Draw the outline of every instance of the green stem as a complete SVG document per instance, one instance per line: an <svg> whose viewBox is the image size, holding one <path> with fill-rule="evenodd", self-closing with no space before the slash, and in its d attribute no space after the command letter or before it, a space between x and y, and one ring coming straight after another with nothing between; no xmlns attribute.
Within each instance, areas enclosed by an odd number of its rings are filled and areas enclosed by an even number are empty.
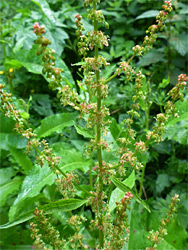
<svg viewBox="0 0 188 250"><path fill-rule="evenodd" d="M147 83L147 91L146 104L147 106L145 110L146 122L146 129L148 132L149 127L149 123L150 107L150 102L149 98L151 90L150 85L150 80L148 80ZM142 171L141 180L140 185L139 194L140 198L142 196L143 186L144 179L145 175L146 163L145 163L143 168Z"/></svg>
<svg viewBox="0 0 188 250"><path fill-rule="evenodd" d="M97 136L96 141L98 146L97 147L97 156L100 172L101 173L102 171L102 152L100 144L101 138L101 125L99 121L98 120L97 127ZM99 74L99 70L98 70L94 73L96 73L96 84L98 85L97 90L97 113L100 114L101 110L101 88L98 83L99 83L100 76ZM102 231L103 230L99 230L99 240L100 248L103 248L104 246L104 235ZM101 194L103 191L103 181L102 176L100 173L99 178L99 193ZM101 228L102 228L103 220L102 215L102 211L100 211L98 216L99 226ZM95 46L95 59L97 62L98 56L98 46ZM97 32L98 30L97 24L97 20L95 18L94 23L94 31ZM93 1L93 10L96 11L96 3L97 2Z"/></svg>

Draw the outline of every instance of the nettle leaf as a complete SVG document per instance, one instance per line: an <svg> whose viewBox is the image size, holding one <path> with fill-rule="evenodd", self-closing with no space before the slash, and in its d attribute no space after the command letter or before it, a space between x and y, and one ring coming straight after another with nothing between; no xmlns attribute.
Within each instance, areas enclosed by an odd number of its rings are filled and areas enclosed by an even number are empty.
<svg viewBox="0 0 188 250"><path fill-rule="evenodd" d="M76 209L80 207L86 203L87 201L88 200L72 199L63 199L65 200L61 200L54 202L52 202L48 204L41 206L38 207L39 210L43 210L45 213L46 214L50 214L54 212L59 210L62 212L71 211ZM34 210L27 211L29 212L24 213L14 220L5 224L0 226L0 229L4 229L9 228L16 225L20 224L27 221L35 216L34 213L33 215Z"/></svg>
<svg viewBox="0 0 188 250"><path fill-rule="evenodd" d="M51 24L55 26L56 23L54 15L49 6L49 5L46 0L32 0L32 2L33 2L40 7L44 15L47 17Z"/></svg>
<svg viewBox="0 0 188 250"><path fill-rule="evenodd" d="M150 10L148 11L147 11L138 16L137 16L135 20L141 19L150 18L156 17L159 13L159 11L157 10Z"/></svg>
<svg viewBox="0 0 188 250"><path fill-rule="evenodd" d="M168 126L166 127L166 131L162 138L164 139L167 138L170 140L176 141L184 145L188 145L188 136L187 138L188 130L188 121L187 119L185 120L181 120L181 121L176 123L172 126ZM187 115L186 113L185 115Z"/></svg>
<svg viewBox="0 0 188 250"><path fill-rule="evenodd" d="M62 133L62 129L66 127L69 127L74 125L74 121L76 120L77 116L75 113L60 113L62 114L58 114L52 115L47 117L41 121L41 125L36 129L35 129L34 133L36 133L39 138L48 136L54 133L54 132L58 133Z"/></svg>
<svg viewBox="0 0 188 250"><path fill-rule="evenodd" d="M23 151L24 150L13 148L14 147L10 147L10 152L11 154L19 165L20 166L22 167L26 175L27 173L28 175L29 170L33 167L33 165L30 159Z"/></svg>
<svg viewBox="0 0 188 250"><path fill-rule="evenodd" d="M150 212L151 212L149 207L137 194L132 191L132 189L127 186L123 183L118 180L117 178L113 177L111 177L111 179L114 184L115 185L121 190L124 192L129 192L127 191L131 192L131 193L136 201L139 203L146 209Z"/></svg>
<svg viewBox="0 0 188 250"><path fill-rule="evenodd" d="M0 145L0 149L7 150L8 152L10 148L13 147L19 149L25 148L26 147L27 139L25 138L21 138L21 136L16 134L0 133L0 140L1 144Z"/></svg>
<svg viewBox="0 0 188 250"><path fill-rule="evenodd" d="M187 40L188 39L187 35L176 34L178 35L175 36L170 38L169 42L175 49L180 55L184 56L188 53Z"/></svg>
<svg viewBox="0 0 188 250"><path fill-rule="evenodd" d="M9 194L10 194L14 191L18 190L23 180L24 179L20 178L17 177L15 178L11 181L0 186L0 207L4 206L6 202L6 200Z"/></svg>
<svg viewBox="0 0 188 250"><path fill-rule="evenodd" d="M75 123L74 122L74 126L78 134L79 134L85 137L86 138L94 138L94 136L92 132L88 129L84 128L80 126Z"/></svg>
<svg viewBox="0 0 188 250"><path fill-rule="evenodd" d="M161 51L154 49L144 55L139 61L137 64L139 66L149 66L151 64L156 63L160 61L164 62L165 61L164 57L164 53Z"/></svg>
<svg viewBox="0 0 188 250"><path fill-rule="evenodd" d="M125 194L126 193L118 188L116 188L112 193L110 197L109 206L109 210L112 211L116 206L116 202L119 202L124 196ZM129 177L122 182L124 184L130 188L132 189L134 187L135 183L135 171L133 170Z"/></svg>

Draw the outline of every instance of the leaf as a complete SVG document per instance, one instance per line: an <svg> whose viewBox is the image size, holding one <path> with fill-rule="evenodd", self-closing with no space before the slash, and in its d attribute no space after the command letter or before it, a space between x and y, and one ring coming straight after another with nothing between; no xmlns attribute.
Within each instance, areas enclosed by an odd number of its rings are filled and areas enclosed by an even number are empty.
<svg viewBox="0 0 188 250"><path fill-rule="evenodd" d="M169 77L168 79L163 79L161 83L158 85L158 89L163 88L165 88L168 84L169 86L170 81Z"/></svg>
<svg viewBox="0 0 188 250"><path fill-rule="evenodd" d="M180 55L184 56L188 53L188 49L187 42L188 36L186 35L177 34L176 36L170 38L169 42L175 49Z"/></svg>
<svg viewBox="0 0 188 250"><path fill-rule="evenodd" d="M153 49L153 50L147 53L141 58L137 64L139 66L147 66L151 64L156 63L160 61L164 62L165 61L164 58L164 53L158 50Z"/></svg>
<svg viewBox="0 0 188 250"><path fill-rule="evenodd" d="M42 56L36 56L37 48L38 50L38 45L34 44L31 50L23 50L19 51L15 54L15 58L16 56L18 62L22 64L22 66L26 68L29 72L36 74L40 74L44 76L45 79L49 82L51 82L51 79L47 78L47 76L43 74L42 73L42 67L43 69L42 62ZM56 63L56 67L59 68L63 69L63 73L61 73L62 79L63 82L73 84L71 85L75 85L74 81L69 69L68 68L63 60L57 55L55 55Z"/></svg>
<svg viewBox="0 0 188 250"><path fill-rule="evenodd" d="M14 191L18 190L22 182L22 178L14 178L13 180L7 183L2 185L1 187L0 185L0 207L4 206L6 202L6 200L9 194L10 194Z"/></svg>
<svg viewBox="0 0 188 250"><path fill-rule="evenodd" d="M183 120L177 123L172 126L166 127L166 129L165 133L162 137L163 139L167 138L171 140L179 142L179 143L184 145L188 145L188 136L187 138L188 130L188 120Z"/></svg>
<svg viewBox="0 0 188 250"><path fill-rule="evenodd" d="M178 123L179 122L183 121L188 120L188 112L185 113L181 115L177 118L175 118L169 122L164 126L168 127L171 127Z"/></svg>
<svg viewBox="0 0 188 250"><path fill-rule="evenodd" d="M116 206L116 202L119 202L124 196L125 194L126 193L118 188L116 188L112 193L110 197L109 206L109 210L112 211ZM134 187L135 183L135 171L133 170L129 177L122 182L124 184L130 188L132 189Z"/></svg>
<svg viewBox="0 0 188 250"><path fill-rule="evenodd" d="M11 179L16 173L16 172L13 167L8 167L6 168L0 168L0 186L2 186L2 185L7 183L11 181Z"/></svg>
<svg viewBox="0 0 188 250"><path fill-rule="evenodd" d="M127 191L131 192L134 198L138 203L142 204L142 206L150 212L151 212L150 209L146 203L136 194L132 191L132 189L127 186L114 177L111 177L111 179L114 184L115 185L121 190L124 192L128 192Z"/></svg>
<svg viewBox="0 0 188 250"><path fill-rule="evenodd" d="M159 13L159 11L157 10L148 10L150 11L143 12L141 15L137 16L135 20L147 18L151 18L156 17Z"/></svg>
<svg viewBox="0 0 188 250"><path fill-rule="evenodd" d="M94 136L92 132L88 129L84 128L80 126L75 123L74 122L74 126L78 134L79 134L87 138L94 138Z"/></svg>
<svg viewBox="0 0 188 250"><path fill-rule="evenodd" d="M49 5L46 0L32 0L32 2L33 2L40 7L43 13L48 19L53 26L55 26L55 22L56 23L54 15L49 6Z"/></svg>
<svg viewBox="0 0 188 250"><path fill-rule="evenodd" d="M63 199L65 200L61 200L44 205L38 207L39 210L43 210L45 213L46 214L50 214L56 211L60 210L61 212L70 211L74 210L78 208L87 202L87 200L71 199ZM12 221L0 226L0 229L4 229L9 228L16 225L20 224L27 221L35 216L34 213L33 215L34 210L31 210L27 212L19 216L19 217Z"/></svg>
<svg viewBox="0 0 188 250"><path fill-rule="evenodd" d="M25 154L23 151L24 150L13 148L14 147L10 147L10 151L16 161L19 165L20 166L22 167L26 175L27 173L28 175L29 170L31 169L33 165L29 157L26 155Z"/></svg>
<svg viewBox="0 0 188 250"><path fill-rule="evenodd" d="M143 211L142 207L137 203L133 200L131 201L131 205L130 224L130 230L128 246L127 250L142 250L146 249L146 247L147 223L148 214L146 210Z"/></svg>
<svg viewBox="0 0 188 250"><path fill-rule="evenodd" d="M86 64L86 62L77 62L79 63L71 64L71 66L81 66Z"/></svg>
<svg viewBox="0 0 188 250"><path fill-rule="evenodd" d="M11 146L12 147L17 148L17 149L21 149L26 147L27 139L25 138L21 138L21 136L20 135L4 133L0 133L0 140L1 144L0 145L0 149L9 150Z"/></svg>
<svg viewBox="0 0 188 250"><path fill-rule="evenodd" d="M77 116L75 113L60 113L62 114L58 114L52 115L47 117L41 121L41 125L33 132L37 134L39 138L48 136L54 133L54 132L58 133L62 133L62 129L65 127L69 127L74 125L74 121L76 120Z"/></svg>
<svg viewBox="0 0 188 250"><path fill-rule="evenodd" d="M169 175L167 174L160 174L157 176L156 185L156 191L157 193L161 193L165 188L165 187L169 187L171 183L170 184Z"/></svg>

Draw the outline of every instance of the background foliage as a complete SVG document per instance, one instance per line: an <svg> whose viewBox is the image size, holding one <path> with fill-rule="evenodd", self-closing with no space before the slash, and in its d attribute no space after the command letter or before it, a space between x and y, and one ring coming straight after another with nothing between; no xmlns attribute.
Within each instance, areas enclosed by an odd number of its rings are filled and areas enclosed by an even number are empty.
<svg viewBox="0 0 188 250"><path fill-rule="evenodd" d="M1 0L0 7L1 11L0 30L0 83L5 83L7 91L14 93L14 104L20 109L24 123L33 128L39 138L46 137L58 156L62 157L61 167L67 171L75 170L81 179L81 184L86 190L90 190L88 184L89 180L88 171L89 162L85 161L83 156L84 144L92 137L74 125L78 115L69 107L61 107L55 93L47 88L49 79L42 74L41 58L36 56L35 35L32 30L32 26L36 21L45 25L47 31L46 36L52 42L51 47L57 52L56 66L64 69L62 76L64 81L85 95L84 91L78 88L79 82L83 76L72 64L81 61L76 49L75 20L74 15L79 12L86 18L85 11L81 0L35 0L29 1ZM187 169L188 95L182 104L180 101L177 105L180 112L180 118L169 122L166 127L165 140L151 149L147 156L147 165L144 185L146 196L153 212L150 216L142 207L132 203L133 212L130 216L131 231L129 249L144 249L146 242L145 234L152 228L157 229L160 220L165 214L171 197L176 193L180 194L180 202L176 220L168 228L170 237L167 237L160 249L186 249L187 207L187 192L186 175ZM0 223L5 225L9 220L13 222L21 213L26 212L38 205L42 205L60 198L59 194L55 192L55 176L47 166L41 168L34 164L33 157L29 158L24 152L27 142L13 131L14 121L0 113L1 125L0 129L1 153L0 184ZM175 8L167 22L165 30L160 34L155 47L138 60L134 62L132 66L141 68L148 77L151 88L150 98L153 102L150 111L149 121L151 128L154 121L153 117L161 110L167 98L166 94L177 81L177 76L181 73L186 73L188 47L187 42L187 21L188 7L186 1L178 1L174 1ZM132 54L131 48L142 41L148 26L152 24L162 4L162 1L144 0L113 0L109 1L102 1L101 8L111 28L105 32L110 36L110 49L108 48L101 53L110 63L108 70L103 72L104 76L110 76L117 62L128 59ZM116 141L117 132L123 119L125 119L131 102L130 97L134 87L122 76L110 82L109 89L109 95L105 102L111 113L111 135L106 139ZM2 230L0 245L6 250L10 244L10 249L21 249L22 245L28 245L32 244L29 233L29 223L26 223ZM69 214L61 210L51 214L51 218L62 234L71 234L71 229L66 222ZM142 132L145 128L146 120L143 114L143 118L136 122L135 129ZM86 206L84 209L77 209L76 213L82 214L89 219L93 218L91 212ZM91 235L86 229L85 236L91 247L95 247L95 234ZM85 199L85 194L81 190L77 192L77 198ZM85 20L83 25L90 31L92 26ZM112 162L116 160L116 155L112 154L108 161ZM141 177L137 175L131 180L138 181ZM145 109L144 101L141 108L144 115ZM82 126L84 121L80 121Z"/></svg>

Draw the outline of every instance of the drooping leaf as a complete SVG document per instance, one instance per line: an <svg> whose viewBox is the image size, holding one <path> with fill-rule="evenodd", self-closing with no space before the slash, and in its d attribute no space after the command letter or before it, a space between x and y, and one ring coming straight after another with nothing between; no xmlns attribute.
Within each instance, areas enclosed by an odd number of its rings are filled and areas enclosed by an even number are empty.
<svg viewBox="0 0 188 250"><path fill-rule="evenodd" d="M114 184L115 185L121 190L124 192L131 192L131 193L136 201L141 204L142 204L142 206L150 212L151 212L149 207L137 194L132 191L132 189L127 186L123 183L118 180L117 178L113 177L111 177L111 179Z"/></svg>
<svg viewBox="0 0 188 250"><path fill-rule="evenodd" d="M94 136L92 132L88 129L84 128L80 126L75 123L74 122L74 126L78 134L79 134L85 137L86 138L94 138Z"/></svg>
<svg viewBox="0 0 188 250"><path fill-rule="evenodd" d="M116 206L116 202L119 202L124 196L125 194L126 193L118 188L116 188L112 193L110 197L109 206L109 210L112 211ZM124 184L130 188L132 189L134 187L135 183L135 171L133 170L129 177L122 182Z"/></svg>
<svg viewBox="0 0 188 250"><path fill-rule="evenodd" d="M159 13L159 11L157 10L148 10L150 11L143 12L141 15L137 16L135 20L141 19L150 18L156 17Z"/></svg>
<svg viewBox="0 0 188 250"><path fill-rule="evenodd" d="M18 190L22 182L22 178L14 178L13 180L0 186L0 207L4 206L6 202L6 200L9 194L10 194L14 191Z"/></svg>
<svg viewBox="0 0 188 250"><path fill-rule="evenodd" d="M86 203L87 202L86 200L72 199L63 199L65 200L61 200L54 202L52 202L48 204L41 206L38 207L39 210L42 210L46 213L44 214L49 214L59 210L64 212L67 211L71 211L76 209L80 207ZM33 213L35 211L33 210L30 211L25 213L19 216L19 217L12 221L0 226L0 229L4 229L9 228L16 225L20 224L27 221L35 216Z"/></svg>
<svg viewBox="0 0 188 250"><path fill-rule="evenodd" d="M34 131L37 135L39 138L48 136L54 133L54 132L58 133L62 133L62 129L65 127L73 126L77 116L76 115L75 113L60 113L62 114L58 114L52 115L47 117L41 121L41 125Z"/></svg>
<svg viewBox="0 0 188 250"><path fill-rule="evenodd" d="M33 165L30 159L23 151L24 150L13 148L14 147L10 147L10 150L11 154L19 165L22 167L26 175L27 173L28 175L29 170L31 169Z"/></svg>

